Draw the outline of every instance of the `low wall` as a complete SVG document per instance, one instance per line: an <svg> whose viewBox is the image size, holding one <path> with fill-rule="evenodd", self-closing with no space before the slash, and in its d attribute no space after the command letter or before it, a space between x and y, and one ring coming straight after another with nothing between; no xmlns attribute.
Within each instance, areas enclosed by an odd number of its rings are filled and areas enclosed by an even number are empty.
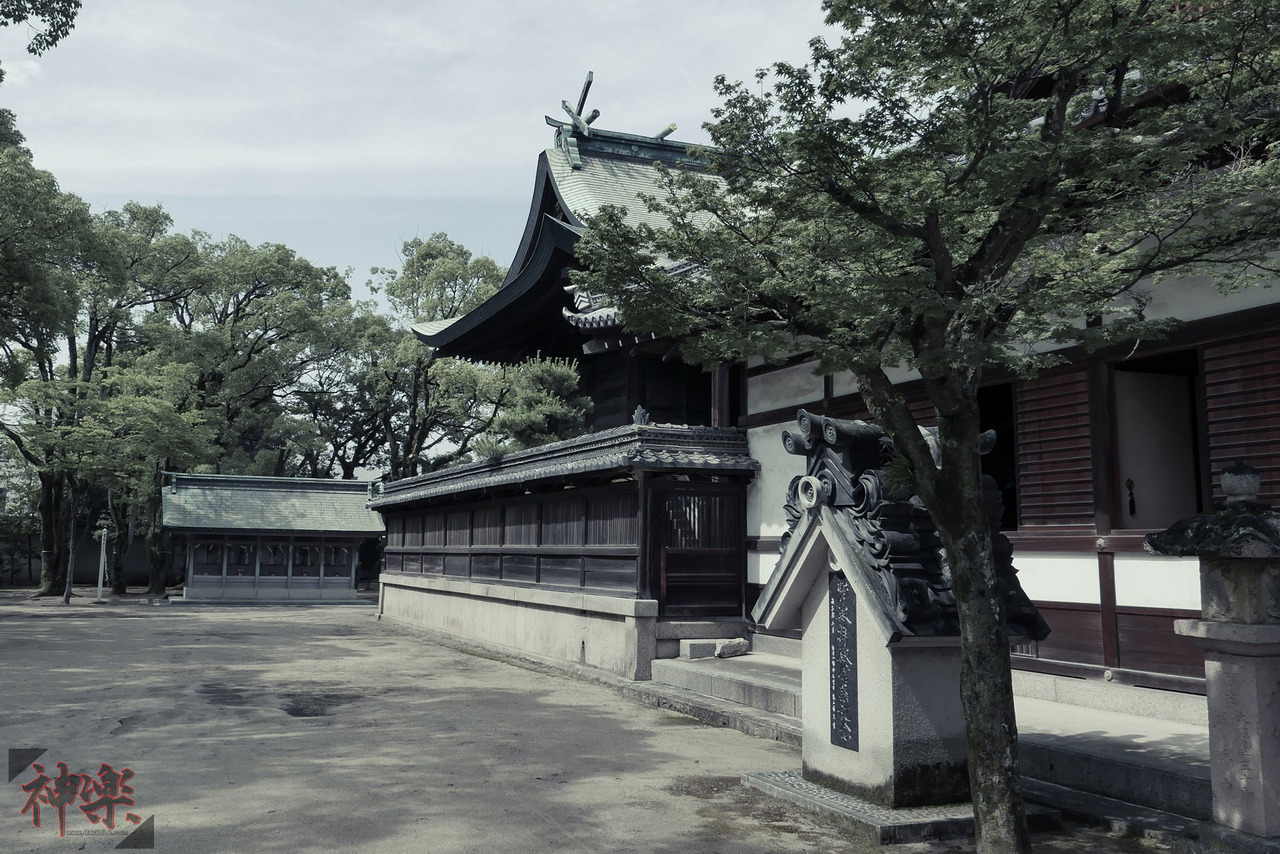
<svg viewBox="0 0 1280 854"><path fill-rule="evenodd" d="M481 583L441 577L385 573L380 576L379 617L435 631L533 659L590 666L634 680L649 680L656 647L656 622L658 607L656 600L633 599Z"/></svg>
<svg viewBox="0 0 1280 854"><path fill-rule="evenodd" d="M188 579L183 598L190 601L263 602L317 603L352 602L357 601L357 595L350 577L327 578L323 580L313 578L288 580L280 577L260 578L232 576L225 578L196 576Z"/></svg>

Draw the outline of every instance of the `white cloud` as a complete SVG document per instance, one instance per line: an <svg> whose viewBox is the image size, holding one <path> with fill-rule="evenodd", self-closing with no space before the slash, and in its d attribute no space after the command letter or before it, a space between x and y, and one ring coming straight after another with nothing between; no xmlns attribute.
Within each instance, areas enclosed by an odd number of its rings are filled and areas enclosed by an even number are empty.
<svg viewBox="0 0 1280 854"><path fill-rule="evenodd" d="M575 101L587 69L596 72L589 105L602 111L600 127L647 134L675 120L681 127L675 138L699 143L715 100L711 81L718 72L741 80L774 60L803 61L822 20L817 0L651 0L647 3L474 0L466 2L387 0L357 5L336 0L224 0L181 4L166 0L114 0L86 5L70 38L38 60L24 55L25 40L0 29L0 60L10 76L0 88L0 105L14 110L40 165L56 174L64 188L98 199L216 198L223 218L236 198L277 200L281 217L290 215L292 199L336 204L345 199L417 199L433 216L429 231L451 229L437 220L442 211L454 210L470 232L479 218L466 209L470 198L490 212L496 198L528 199L536 153L551 142L542 114L561 116L560 101ZM502 247L519 236L502 234L482 239ZM366 267L365 258L323 262ZM180 228L211 228L179 217ZM520 225L525 211L517 209L508 220ZM311 217L308 228L323 229L321 218Z"/></svg>
<svg viewBox="0 0 1280 854"><path fill-rule="evenodd" d="M6 59L0 66L4 73L4 79L3 86L7 88L19 88L32 83L41 73L41 68L38 62L33 58L23 56L15 59Z"/></svg>

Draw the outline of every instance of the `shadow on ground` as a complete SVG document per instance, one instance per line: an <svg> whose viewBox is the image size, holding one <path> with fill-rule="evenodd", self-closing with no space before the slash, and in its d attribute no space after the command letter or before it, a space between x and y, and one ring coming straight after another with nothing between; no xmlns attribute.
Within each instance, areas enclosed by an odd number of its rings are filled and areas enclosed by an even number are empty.
<svg viewBox="0 0 1280 854"><path fill-rule="evenodd" d="M533 852L776 852L877 850L841 823L771 799L738 784L742 772L796 768L800 757L790 748L626 701L606 688L444 648L376 622L368 608L78 607L34 603L0 609L0 624L13 716L4 727L4 747L46 747L45 760L93 772L104 762L134 770L138 813L156 816L156 851L218 851ZM0 829L15 851L64 850L53 829L32 827L20 809L30 771L9 783L0 807ZM1106 836L1078 830L1042 842L1038 851L1117 850ZM898 847L899 854L965 849L957 843ZM119 838L87 837L83 851L110 851Z"/></svg>

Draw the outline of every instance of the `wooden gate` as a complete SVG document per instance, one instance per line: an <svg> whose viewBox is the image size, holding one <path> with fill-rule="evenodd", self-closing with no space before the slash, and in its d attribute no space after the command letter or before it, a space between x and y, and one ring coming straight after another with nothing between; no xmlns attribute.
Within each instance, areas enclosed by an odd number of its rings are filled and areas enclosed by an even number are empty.
<svg viewBox="0 0 1280 854"><path fill-rule="evenodd" d="M653 587L660 604L660 615L688 617L742 616L744 612L746 573L745 516L745 484L732 482L714 483L703 482L651 481L647 489L649 550L650 567L655 577Z"/></svg>

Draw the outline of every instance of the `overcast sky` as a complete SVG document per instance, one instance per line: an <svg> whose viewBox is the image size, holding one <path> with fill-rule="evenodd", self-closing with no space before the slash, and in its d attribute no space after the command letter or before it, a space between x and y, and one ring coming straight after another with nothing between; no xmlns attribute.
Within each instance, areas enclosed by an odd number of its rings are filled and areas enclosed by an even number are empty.
<svg viewBox="0 0 1280 854"><path fill-rule="evenodd" d="M698 143L716 100L711 86L716 73L743 80L774 60L805 61L808 40L823 31L819 0L662 0L568 3L545 0L376 0L358 5L347 0L87 0L70 37L39 59L25 54L25 27L0 28L0 105L13 110L38 164L99 211L134 200L165 205L178 228L286 244L315 263L353 269L352 284L364 283L370 266L396 266L402 241L440 231L505 265L512 259L528 210L537 155L552 139L543 115L563 118L562 99L575 104L588 69L596 74L587 109L600 108L599 127L647 135L674 121L681 128L672 138Z"/></svg>

